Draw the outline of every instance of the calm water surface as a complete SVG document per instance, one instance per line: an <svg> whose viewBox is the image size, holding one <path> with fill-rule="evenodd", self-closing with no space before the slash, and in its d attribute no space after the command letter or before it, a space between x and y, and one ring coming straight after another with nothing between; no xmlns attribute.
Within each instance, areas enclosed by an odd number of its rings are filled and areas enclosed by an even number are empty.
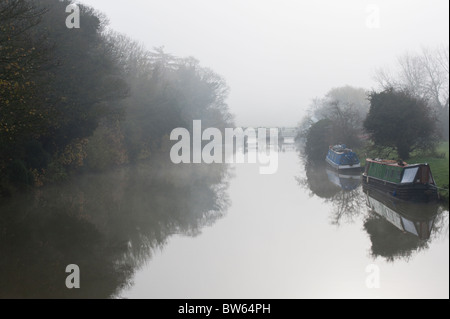
<svg viewBox="0 0 450 319"><path fill-rule="evenodd" d="M45 190L3 203L0 207L0 297L137 298L449 298L449 261L448 210L436 205L404 205L379 194L367 194L363 192L358 175L339 175L323 166L304 165L296 152L287 148L279 156L279 171L272 175L260 175L258 166L253 164L194 166L174 166L163 161L109 173L83 176L70 184ZM81 272L81 289L70 290L65 287L65 267L69 264L78 264Z"/></svg>

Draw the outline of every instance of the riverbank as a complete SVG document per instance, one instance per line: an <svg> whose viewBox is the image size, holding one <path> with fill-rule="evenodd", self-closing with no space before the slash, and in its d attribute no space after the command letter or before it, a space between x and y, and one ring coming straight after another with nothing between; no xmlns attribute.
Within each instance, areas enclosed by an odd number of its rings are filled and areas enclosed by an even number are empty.
<svg viewBox="0 0 450 319"><path fill-rule="evenodd" d="M449 142L444 142L438 145L436 150L436 154L430 155L413 154L413 155L409 160L410 163L428 163L430 166L436 183L439 188L439 192L442 198L448 202L449 198Z"/></svg>

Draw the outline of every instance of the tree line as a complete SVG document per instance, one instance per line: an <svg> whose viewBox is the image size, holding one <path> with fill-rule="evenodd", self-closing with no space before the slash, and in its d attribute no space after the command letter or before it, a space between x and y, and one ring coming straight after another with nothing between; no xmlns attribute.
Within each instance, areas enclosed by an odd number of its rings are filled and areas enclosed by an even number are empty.
<svg viewBox="0 0 450 319"><path fill-rule="evenodd" d="M108 29L106 16L87 6L79 5L81 25L80 29L68 29L65 23L67 16L66 9L72 2L68 0L5 0L0 3L0 196L8 196L18 190L66 180L71 174L88 170L102 171L118 166L145 160L168 145L168 136L173 128L180 126L190 128L193 119L201 119L206 125L222 128L232 125L233 120L226 103L228 88L223 78L209 69L203 67L193 58L179 58L167 53L161 48L148 50L128 37Z"/></svg>
<svg viewBox="0 0 450 319"><path fill-rule="evenodd" d="M365 89L348 86L332 89L324 97L313 100L306 115L300 123L297 139L304 146L306 158L311 161L322 160L326 155L329 145L344 143L354 148L366 147L371 152L384 156L393 152L406 161L414 151L425 152L434 152L437 143L443 140L448 140L449 130L449 108L448 47L439 47L435 49L424 48L419 53L408 53L398 58L395 68L382 68L376 71L375 79L379 86L378 90L366 91Z"/></svg>

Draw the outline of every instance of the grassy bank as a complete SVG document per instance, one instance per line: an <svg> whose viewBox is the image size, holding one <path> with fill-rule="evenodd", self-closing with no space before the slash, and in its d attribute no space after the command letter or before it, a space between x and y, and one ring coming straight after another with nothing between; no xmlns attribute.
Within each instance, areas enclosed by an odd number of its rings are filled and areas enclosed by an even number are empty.
<svg viewBox="0 0 450 319"><path fill-rule="evenodd" d="M408 161L408 163L428 163L430 166L435 180L438 187L440 187L440 195L448 201L449 197L449 142L444 142L446 143L442 143L438 146L436 154L432 155L412 154L412 157Z"/></svg>
<svg viewBox="0 0 450 319"><path fill-rule="evenodd" d="M428 163L430 166L437 185L440 189L439 190L441 197L447 201L449 200L449 142L443 142L438 145L435 153L431 154L416 153L412 153L410 159L405 162L410 164L417 163ZM373 147L368 147L365 149L361 149L355 150L360 157L361 163L364 167L366 158L380 157L381 158L397 159L398 157L395 151L390 151L385 149L380 151L381 150L374 151Z"/></svg>

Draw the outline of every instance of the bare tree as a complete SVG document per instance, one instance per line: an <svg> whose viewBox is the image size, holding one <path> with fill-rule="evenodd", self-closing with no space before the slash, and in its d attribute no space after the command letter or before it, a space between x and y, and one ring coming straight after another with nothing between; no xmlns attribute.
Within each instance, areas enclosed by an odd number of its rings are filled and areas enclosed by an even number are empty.
<svg viewBox="0 0 450 319"><path fill-rule="evenodd" d="M397 63L394 69L388 68L381 68L377 70L374 77L382 89L392 88L399 91L407 91L414 96L427 101L430 108L440 120L441 133L444 137L448 135L449 82L449 48L442 46L434 49L427 48L423 47L419 53L407 53L397 59Z"/></svg>
<svg viewBox="0 0 450 319"><path fill-rule="evenodd" d="M359 147L363 142L361 138L363 131L363 122L367 115L369 110L369 102L367 98L367 93L365 89L347 86L330 89L324 97L315 98L307 110L307 114L302 120L298 127L299 135L295 138L299 144L300 148L306 147L305 152L308 149L307 144L314 145L314 149L323 149L328 150L329 144L344 143L352 147ZM316 155L322 157L321 152Z"/></svg>
<svg viewBox="0 0 450 319"><path fill-rule="evenodd" d="M407 90L418 97L426 99L435 106L444 107L448 105L449 91L449 47L440 47L436 49L422 48L421 53L407 53L397 59L397 65L395 69L385 68L381 68L376 71L375 79L383 89L392 88L400 90Z"/></svg>

